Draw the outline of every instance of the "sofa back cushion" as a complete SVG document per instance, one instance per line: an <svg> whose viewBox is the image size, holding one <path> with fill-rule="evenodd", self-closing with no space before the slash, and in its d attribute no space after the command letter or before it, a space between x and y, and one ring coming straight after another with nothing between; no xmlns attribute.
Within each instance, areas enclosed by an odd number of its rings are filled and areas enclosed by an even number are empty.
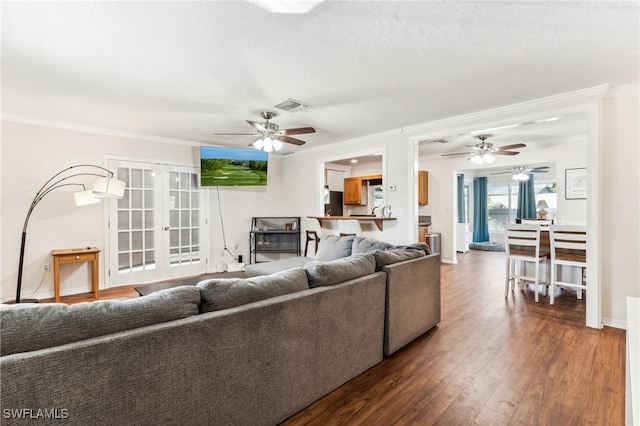
<svg viewBox="0 0 640 426"><path fill-rule="evenodd" d="M313 261L306 263L305 268L308 278L310 287L328 286L374 273L376 268L376 263L372 254L360 254L330 261Z"/></svg>
<svg viewBox="0 0 640 426"><path fill-rule="evenodd" d="M395 249L383 250L379 250L372 253L375 259L376 267L377 271L381 270L384 266L416 258L426 256L423 250L407 248L393 248Z"/></svg>
<svg viewBox="0 0 640 426"><path fill-rule="evenodd" d="M352 248L352 254L370 253L376 250L386 250L393 247L391 244L381 241L369 238L358 236L356 236L353 241Z"/></svg>
<svg viewBox="0 0 640 426"><path fill-rule="evenodd" d="M278 296L309 289L309 284L304 269L299 267L264 276L259 276L246 279L221 278L202 281L197 284L202 296L202 303L200 309L201 313L217 311L230 308Z"/></svg>
<svg viewBox="0 0 640 426"><path fill-rule="evenodd" d="M328 261L343 258L352 255L352 247L355 236L345 236L343 237L335 235L328 235L322 237L320 242L314 259L320 261Z"/></svg>
<svg viewBox="0 0 640 426"><path fill-rule="evenodd" d="M124 300L105 300L72 305L60 304L25 304L3 305L0 311L0 356L52 347L153 324L166 322L199 314L200 290L192 286L182 286L152 293L148 296Z"/></svg>

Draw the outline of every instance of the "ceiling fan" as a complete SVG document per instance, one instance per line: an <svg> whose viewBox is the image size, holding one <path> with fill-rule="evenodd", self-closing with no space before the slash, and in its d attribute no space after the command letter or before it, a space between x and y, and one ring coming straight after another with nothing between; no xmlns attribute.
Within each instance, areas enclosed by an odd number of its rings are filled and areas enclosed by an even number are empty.
<svg viewBox="0 0 640 426"><path fill-rule="evenodd" d="M534 173L547 173L549 170L549 166L544 166L531 168L523 165L524 166L517 166L512 168L512 170L507 171L503 172L493 173L490 175L512 174L512 179L520 181L525 181L529 179L529 174Z"/></svg>
<svg viewBox="0 0 640 426"><path fill-rule="evenodd" d="M293 135L312 133L316 132L313 127L307 127L287 129L280 129L276 124L269 121L276 116L276 113L268 111L262 111L261 116L266 122L260 123L250 120L246 120L248 124L252 126L258 133L214 133L214 135L241 135L254 136L259 137L251 145L257 149L263 150L266 152L270 152L274 150L279 150L282 146L282 142L300 146L306 143L304 141L288 136Z"/></svg>
<svg viewBox="0 0 640 426"><path fill-rule="evenodd" d="M476 138L480 139L480 143L473 145L465 145L473 150L469 152L454 153L448 154L443 154L440 156L471 155L468 159L477 164L491 163L495 160L494 155L516 155L520 153L517 151L510 151L514 149L527 147L522 143L496 147L491 143L485 140L494 135L490 134L480 134L475 136Z"/></svg>

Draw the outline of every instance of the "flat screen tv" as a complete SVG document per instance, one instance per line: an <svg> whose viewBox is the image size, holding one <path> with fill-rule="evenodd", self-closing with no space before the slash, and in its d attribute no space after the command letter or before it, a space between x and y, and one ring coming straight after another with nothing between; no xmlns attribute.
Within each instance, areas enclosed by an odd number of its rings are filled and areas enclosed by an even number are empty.
<svg viewBox="0 0 640 426"><path fill-rule="evenodd" d="M267 173L268 153L263 151L252 148L236 148L203 146L200 148L201 166L201 186L263 186L267 185Z"/></svg>

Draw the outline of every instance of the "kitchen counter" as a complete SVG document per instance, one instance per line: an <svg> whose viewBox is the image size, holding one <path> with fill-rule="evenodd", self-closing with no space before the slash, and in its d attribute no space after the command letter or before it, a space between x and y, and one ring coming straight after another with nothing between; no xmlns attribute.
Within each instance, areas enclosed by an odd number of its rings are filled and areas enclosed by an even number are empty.
<svg viewBox="0 0 640 426"><path fill-rule="evenodd" d="M356 220L366 222L374 222L380 231L384 230L383 229L383 223L386 221L394 221L397 219L394 217L386 217L364 216L308 216L309 218L313 218L319 220L321 227L324 222L342 220Z"/></svg>

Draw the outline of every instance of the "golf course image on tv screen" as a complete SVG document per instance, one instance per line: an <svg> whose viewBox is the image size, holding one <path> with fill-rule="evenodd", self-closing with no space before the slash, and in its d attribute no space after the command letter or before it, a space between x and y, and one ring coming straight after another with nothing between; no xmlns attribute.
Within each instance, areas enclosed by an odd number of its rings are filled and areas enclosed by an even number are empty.
<svg viewBox="0 0 640 426"><path fill-rule="evenodd" d="M262 186L267 185L267 175L268 153L251 148L236 148L204 146L200 148L201 166L201 186Z"/></svg>

